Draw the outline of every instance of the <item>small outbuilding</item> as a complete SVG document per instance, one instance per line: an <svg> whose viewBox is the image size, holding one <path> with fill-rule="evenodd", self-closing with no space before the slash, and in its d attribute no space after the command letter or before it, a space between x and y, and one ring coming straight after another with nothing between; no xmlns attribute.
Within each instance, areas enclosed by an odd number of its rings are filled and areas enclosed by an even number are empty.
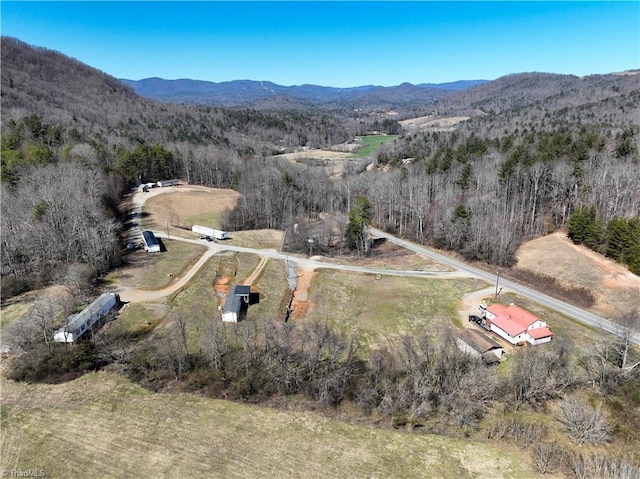
<svg viewBox="0 0 640 479"><path fill-rule="evenodd" d="M239 320L243 309L246 310L246 308L249 303L251 291L250 290L250 285L234 285L229 292L224 306L222 312L222 322L232 322L237 323Z"/></svg>
<svg viewBox="0 0 640 479"><path fill-rule="evenodd" d="M481 359L487 364L496 364L504 359L504 348L481 332L474 329L467 329L459 334L456 340L458 347L464 352L476 358Z"/></svg>
<svg viewBox="0 0 640 479"><path fill-rule="evenodd" d="M148 230L142 231L142 236L143 244L145 251L152 253L157 252L161 252L160 244L158 240L155 236L153 232Z"/></svg>

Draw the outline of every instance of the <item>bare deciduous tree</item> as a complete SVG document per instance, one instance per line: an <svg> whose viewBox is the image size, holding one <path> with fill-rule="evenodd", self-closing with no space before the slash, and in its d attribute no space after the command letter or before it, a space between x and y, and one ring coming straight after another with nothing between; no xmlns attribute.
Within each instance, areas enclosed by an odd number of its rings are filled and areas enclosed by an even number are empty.
<svg viewBox="0 0 640 479"><path fill-rule="evenodd" d="M611 438L612 427L599 406L595 408L586 404L576 397L571 396L562 400L558 414L558 418L565 428L571 440L580 445L585 444L597 444L606 442Z"/></svg>

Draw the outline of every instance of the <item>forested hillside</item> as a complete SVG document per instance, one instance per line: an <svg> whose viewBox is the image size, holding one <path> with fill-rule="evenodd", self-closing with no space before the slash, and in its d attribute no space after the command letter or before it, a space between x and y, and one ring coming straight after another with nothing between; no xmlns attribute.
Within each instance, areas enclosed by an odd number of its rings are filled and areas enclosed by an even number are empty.
<svg viewBox="0 0 640 479"><path fill-rule="evenodd" d="M379 226L405 234L415 239L462 252L467 257L504 265L512 264L515 249L522 241L566 226L572 214L581 207L593 207L598 220L606 224L617 218L637 218L640 214L640 116L637 106L640 102L640 74L605 75L582 78L543 74L509 76L465 91L443 102L433 113L456 115L471 114L472 118L460 125L455 133L416 133L385 147L378 155L377 164L394 166L390 175L376 175L370 190L379 192L373 200ZM411 157L409 165L401 161Z"/></svg>
<svg viewBox="0 0 640 479"><path fill-rule="evenodd" d="M224 187L236 186L248 159L272 154L287 147L322 146L348 140L346 129L328 115L311 112L261 112L161 104L138 97L131 89L108 75L54 51L30 46L15 39L2 37L2 277L4 298L14 292L64 276L79 265L89 279L119 262L117 204L128 185L178 176L191 182Z"/></svg>
<svg viewBox="0 0 640 479"><path fill-rule="evenodd" d="M82 270L91 278L118 263L118 220L115 207L126 188L139 182L178 177L192 183L237 189L243 198L225 220L229 229L258 228L291 229L294 224L304 225L325 253L353 248L364 254L361 240L343 242L349 226L343 220L341 234L336 234L334 218L344 218L355 204L366 205L367 216L357 216L360 228L367 222L417 241L457 251L469 258L501 265L513 264L515 250L522 241L567 226L575 211L590 207L604 228L597 247L608 252L607 224L640 216L639 118L640 76L635 72L581 78L546 74L515 74L454 94L447 99L418 106L420 113L442 118L450 115L471 116L453 132L419 132L403 135L385 146L372 158L352 161L341 179L329 179L321 169L277 160L275 154L292 147L336 145L374 127L373 118L356 111L339 119L313 109L243 110L158 103L138 97L118 80L56 52L29 46L15 39L2 38L2 275L6 293ZM628 253L611 255L631 265ZM386 120L389 127L399 127L394 120Z"/></svg>

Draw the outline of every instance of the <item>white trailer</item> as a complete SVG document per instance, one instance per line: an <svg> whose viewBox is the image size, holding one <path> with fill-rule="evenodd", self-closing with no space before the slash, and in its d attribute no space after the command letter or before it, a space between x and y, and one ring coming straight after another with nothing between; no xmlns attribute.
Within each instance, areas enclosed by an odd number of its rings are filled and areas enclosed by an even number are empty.
<svg viewBox="0 0 640 479"><path fill-rule="evenodd" d="M180 180L178 179L171 179L169 180L158 181L156 186L161 187L177 186L180 184Z"/></svg>
<svg viewBox="0 0 640 479"><path fill-rule="evenodd" d="M218 240L228 239L228 234L227 232L199 225L192 226L192 231L208 238L212 238Z"/></svg>
<svg viewBox="0 0 640 479"><path fill-rule="evenodd" d="M105 293L95 300L81 312L68 317L63 327L56 331L53 338L55 342L68 343L72 343L76 341L102 319L111 312L118 309L121 303L118 295L113 293Z"/></svg>

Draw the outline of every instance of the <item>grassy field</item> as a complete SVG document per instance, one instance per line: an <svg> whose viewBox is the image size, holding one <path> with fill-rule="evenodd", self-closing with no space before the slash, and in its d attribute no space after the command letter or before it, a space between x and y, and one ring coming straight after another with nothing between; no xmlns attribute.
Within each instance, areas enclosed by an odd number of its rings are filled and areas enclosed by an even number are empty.
<svg viewBox="0 0 640 479"><path fill-rule="evenodd" d="M282 231L264 229L266 230L237 231L229 232L230 239L225 241L234 246L250 247L257 248L278 250L279 251L282 240Z"/></svg>
<svg viewBox="0 0 640 479"><path fill-rule="evenodd" d="M12 323L26 314L30 309L32 300L25 298L19 302L14 303L3 307L1 311L0 318L0 327L5 327Z"/></svg>
<svg viewBox="0 0 640 479"><path fill-rule="evenodd" d="M290 293L286 279L286 274L284 262L280 261L270 260L255 283L254 288L260 292L260 303L251 306L248 315L251 318L260 318L266 320L282 320L289 299Z"/></svg>
<svg viewBox="0 0 640 479"><path fill-rule="evenodd" d="M259 262L259 256L248 254L227 252L215 255L205 266L191 283L170 300L171 309L167 317L170 321L179 318L188 318L190 335L189 344L195 346L198 340L197 331L203 329L209 321L220 322L221 318L218 306L222 303L214 291L213 287L216 276L229 276L231 284L241 283L243 278L249 275Z"/></svg>
<svg viewBox="0 0 640 479"><path fill-rule="evenodd" d="M115 270L108 275L105 280L108 283L116 281L125 286L131 286L144 289L159 289L169 284L172 278L178 276L197 260L206 250L205 246L196 245L180 241L163 239L167 251L157 254L149 254L141 250L135 251L124 258L129 263L126 267Z"/></svg>
<svg viewBox="0 0 640 479"><path fill-rule="evenodd" d="M86 375L74 381L58 385L25 385L3 379L1 463L2 470L41 470L50 478L102 477L175 478L201 477L214 478L384 478L390 477L459 478L513 478L536 477L522 452L514 450L504 450L488 443L350 425L311 412L281 411L180 394L152 394L114 374L102 372Z"/></svg>
<svg viewBox="0 0 640 479"><path fill-rule="evenodd" d="M416 334L425 332L432 336L437 336L447 327L456 325L457 317L456 304L464 294L481 288L485 284L477 280L445 280L416 278L386 277L376 280L374 275L358 275L329 270L319 270L312 283L309 299L310 303L306 320L315 320L326 321L343 331L355 333L365 348L385 345L387 340L402 334Z"/></svg>
<svg viewBox="0 0 640 479"><path fill-rule="evenodd" d="M166 192L149 197L145 203L143 211L148 215L143 218L142 224L143 228L151 228L164 229L166 221L170 226L190 228L194 224L199 224L210 227L220 227L220 219L225 210L233 208L239 196L237 192L229 189L219 189L189 186L173 188Z"/></svg>
<svg viewBox="0 0 640 479"><path fill-rule="evenodd" d="M363 136L359 138L366 146L358 150L354 155L355 158L362 158L368 156L378 149L381 144L385 142L394 140L399 137L396 135L370 135L368 136Z"/></svg>
<svg viewBox="0 0 640 479"><path fill-rule="evenodd" d="M165 315L168 310L168 306L161 304L142 304L130 303L124 310L115 321L108 325L107 327L116 329L123 332L132 337L135 337L152 330L160 319Z"/></svg>

